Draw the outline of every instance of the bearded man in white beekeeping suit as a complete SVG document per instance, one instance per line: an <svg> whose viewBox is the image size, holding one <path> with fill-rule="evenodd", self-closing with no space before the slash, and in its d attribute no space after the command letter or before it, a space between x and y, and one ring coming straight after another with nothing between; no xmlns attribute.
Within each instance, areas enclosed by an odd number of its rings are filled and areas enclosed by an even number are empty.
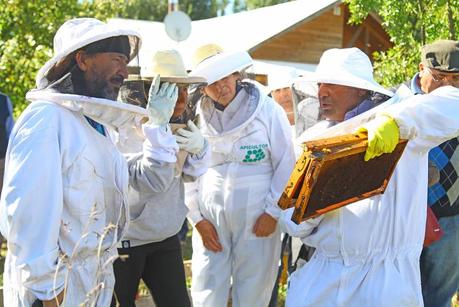
<svg viewBox="0 0 459 307"><path fill-rule="evenodd" d="M4 282L4 294L5 306L30 306L40 300L45 307L63 304L67 306L86 305L109 306L114 286L113 262L117 257L117 245L125 231L129 215L126 199L129 180L136 180L135 176L129 177L128 164L112 142L115 134L122 139L123 131L138 126L147 137L143 145L144 158L139 162L145 170L151 169L152 160L174 161L177 145L172 135L165 125L156 125L151 120L140 128L140 124L153 117L171 117L177 97L176 84L165 84L158 93L151 95L146 109L116 101L119 89L128 74L127 65L138 52L140 37L135 31L89 18L67 20L58 30L54 39L54 55L39 71L36 78L37 88L29 92L26 97L31 103L19 118L11 136L6 156L5 178L0 207L2 234L8 239L8 252L5 263Z"/></svg>

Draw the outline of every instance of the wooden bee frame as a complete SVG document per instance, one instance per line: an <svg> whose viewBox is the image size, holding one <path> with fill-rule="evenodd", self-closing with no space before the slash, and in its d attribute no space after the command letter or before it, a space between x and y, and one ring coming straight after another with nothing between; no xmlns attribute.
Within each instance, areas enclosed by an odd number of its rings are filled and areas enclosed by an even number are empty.
<svg viewBox="0 0 459 307"><path fill-rule="evenodd" d="M365 134L347 135L318 140L304 143L305 149L301 157L297 162L286 187L279 201L279 206L283 209L296 206L291 220L298 224L303 221L320 215L346 205L384 192L397 163L400 158L407 143L407 140L401 140L392 153L383 155L365 162L364 157L367 146L367 138Z"/></svg>

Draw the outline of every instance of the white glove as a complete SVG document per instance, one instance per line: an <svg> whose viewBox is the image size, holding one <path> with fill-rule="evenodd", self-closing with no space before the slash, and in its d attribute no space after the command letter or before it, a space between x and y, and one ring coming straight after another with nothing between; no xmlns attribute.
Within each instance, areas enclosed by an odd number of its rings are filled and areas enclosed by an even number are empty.
<svg viewBox="0 0 459 307"><path fill-rule="evenodd" d="M190 120L187 123L188 129L179 129L176 131L177 135L175 137L180 149L184 150L190 153L195 154L202 152L205 144L205 140L200 131L198 127Z"/></svg>
<svg viewBox="0 0 459 307"><path fill-rule="evenodd" d="M153 80L152 84L149 91L149 96L147 106L146 108L149 114L149 123L156 125L166 125L169 121L173 113L178 96L178 86L174 83L170 83L166 82L162 84L160 89L160 77L158 74Z"/></svg>
<svg viewBox="0 0 459 307"><path fill-rule="evenodd" d="M291 207L282 211L278 221L281 231L287 233L293 237L297 237L301 238L305 237L311 233L318 224L319 224L323 217L323 215L316 218L311 219L302 222L298 225L291 220L295 207Z"/></svg>

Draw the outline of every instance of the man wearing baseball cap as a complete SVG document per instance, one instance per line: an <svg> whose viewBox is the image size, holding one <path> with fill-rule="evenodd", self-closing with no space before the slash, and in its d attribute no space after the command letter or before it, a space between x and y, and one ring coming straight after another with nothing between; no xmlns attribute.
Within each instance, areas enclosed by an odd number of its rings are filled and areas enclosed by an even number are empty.
<svg viewBox="0 0 459 307"><path fill-rule="evenodd" d="M29 92L26 97L31 103L19 118L11 136L6 156L5 178L0 206L2 234L9 240L4 275L4 306L30 306L41 301L44 306L75 305L109 306L114 286L113 262L117 257L117 244L125 231L129 215L127 204L128 170L126 161L111 141L114 132L123 137L123 132L150 119L143 129L147 139L144 144L145 168L149 167L151 159L166 160L175 158L175 146L164 146L160 152L155 149L162 138L167 138L165 128L153 124L150 115L167 117L172 113L177 97L177 86L169 84L156 95L151 95L146 109L115 101L120 87L127 75L127 64L137 54L141 38L135 31L104 23L94 18L76 18L63 23L54 37L54 55L39 71L36 78L37 88Z"/></svg>
<svg viewBox="0 0 459 307"><path fill-rule="evenodd" d="M420 260L421 270L421 280L424 303L425 307L436 306L450 306L452 297L459 289L459 248L458 244L459 236L459 159L459 137L456 136L434 148L429 152L429 162L435 166L439 173L439 181L428 187L428 204L434 213L444 233L440 239L423 249ZM447 40L439 40L423 46L421 54L421 62L419 66L419 71L408 84L413 94L426 94L449 84L459 86L459 41Z"/></svg>
<svg viewBox="0 0 459 307"><path fill-rule="evenodd" d="M433 43L423 46L421 53L421 61L419 65L419 72L412 78L410 82L406 84L414 94L423 94L431 92L442 85L441 81L456 79L459 72L459 42L451 40L438 40Z"/></svg>

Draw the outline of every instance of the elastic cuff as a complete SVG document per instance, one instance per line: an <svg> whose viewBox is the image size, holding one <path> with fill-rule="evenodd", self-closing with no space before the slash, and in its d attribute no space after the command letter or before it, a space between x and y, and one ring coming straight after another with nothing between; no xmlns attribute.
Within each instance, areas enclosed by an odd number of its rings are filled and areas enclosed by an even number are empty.
<svg viewBox="0 0 459 307"><path fill-rule="evenodd" d="M280 216L282 211L281 208L276 205L269 205L265 208L265 212L267 213L277 220L278 220Z"/></svg>
<svg viewBox="0 0 459 307"><path fill-rule="evenodd" d="M20 282L36 297L40 300L49 300L53 298L63 290L65 282L65 275L67 271L66 263L61 263L58 261L59 257L59 249L57 248L47 254L41 256L26 264L19 265L18 268L22 273ZM57 275L56 273L56 269L58 269Z"/></svg>
<svg viewBox="0 0 459 307"><path fill-rule="evenodd" d="M195 154L191 154L191 157L195 160L202 160L206 153L208 148L208 143L206 139L204 139L204 145L201 150L201 151Z"/></svg>
<svg viewBox="0 0 459 307"><path fill-rule="evenodd" d="M195 212L191 212L191 210L187 215L187 217L190 223L193 227L198 223L204 219L200 212L199 211Z"/></svg>

